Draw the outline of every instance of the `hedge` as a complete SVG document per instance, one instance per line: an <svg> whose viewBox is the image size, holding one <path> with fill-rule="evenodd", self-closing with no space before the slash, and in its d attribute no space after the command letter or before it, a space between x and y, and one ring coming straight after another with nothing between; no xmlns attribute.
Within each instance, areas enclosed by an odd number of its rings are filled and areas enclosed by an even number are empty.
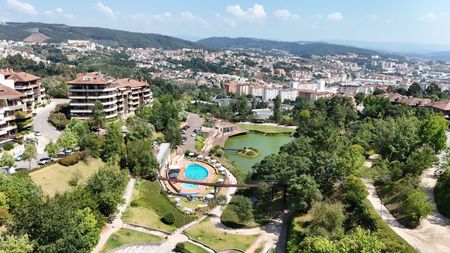
<svg viewBox="0 0 450 253"><path fill-rule="evenodd" d="M58 160L58 163L62 165L67 167L75 164L86 157L86 153L84 152L76 151L78 152L75 152L70 155L64 157Z"/></svg>

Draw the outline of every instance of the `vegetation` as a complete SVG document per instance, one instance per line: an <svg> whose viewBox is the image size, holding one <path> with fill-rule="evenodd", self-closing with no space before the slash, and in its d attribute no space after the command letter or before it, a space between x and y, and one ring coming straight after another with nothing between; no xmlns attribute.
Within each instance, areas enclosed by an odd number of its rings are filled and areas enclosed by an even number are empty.
<svg viewBox="0 0 450 253"><path fill-rule="evenodd" d="M165 192L161 191L159 184L156 182L152 182L145 180L140 180L136 185L133 194L133 198L132 200L136 205L128 207L123 218L126 222L160 230L167 232L171 232L180 227L192 221L194 217L184 214L174 206L168 198ZM173 224L166 224L162 222L162 217L167 216L169 212L174 216L174 220Z"/></svg>
<svg viewBox="0 0 450 253"><path fill-rule="evenodd" d="M295 132L295 128L279 126L263 124L238 124L238 126L246 130L258 132L266 134L284 134L293 133Z"/></svg>
<svg viewBox="0 0 450 253"><path fill-rule="evenodd" d="M124 245L132 244L145 243L154 243L162 241L162 238L149 234L128 229L120 229L120 230L111 235L105 245L101 251L102 253L106 253L116 248L118 248Z"/></svg>
<svg viewBox="0 0 450 253"><path fill-rule="evenodd" d="M245 235L228 233L220 230L211 222L209 218L206 218L198 224L188 229L186 233L189 237L198 241L212 248L217 251L223 251L231 249L236 249L244 251L256 240L259 235Z"/></svg>
<svg viewBox="0 0 450 253"><path fill-rule="evenodd" d="M85 182L94 174L98 171L98 169L104 165L100 159L89 159L85 161L87 162L81 161L74 165L66 167L61 165L57 163L40 169L33 172L29 174L34 183L41 187L43 194L51 197L58 193L62 194L69 190L73 188L70 182L76 178L77 180L75 186Z"/></svg>
<svg viewBox="0 0 450 253"><path fill-rule="evenodd" d="M447 217L450 217L450 190L449 192L450 186L450 169L446 167L446 169L438 178L437 184L434 191L436 204L438 211Z"/></svg>
<svg viewBox="0 0 450 253"><path fill-rule="evenodd" d="M200 151L203 147L205 143L205 137L201 136L202 135L197 135L195 138L195 149L198 151Z"/></svg>
<svg viewBox="0 0 450 253"><path fill-rule="evenodd" d="M180 242L182 243L178 243L175 248L175 251L181 253L207 253L208 251L192 243L188 242Z"/></svg>
<svg viewBox="0 0 450 253"><path fill-rule="evenodd" d="M259 156L260 155L260 151L258 149L250 147L247 147L240 151L238 151L238 155L242 156L243 157L250 158L254 158Z"/></svg>
<svg viewBox="0 0 450 253"><path fill-rule="evenodd" d="M221 218L221 222L225 225L229 227L234 228L251 227L255 225L253 215L252 205L249 199L241 195L234 195L222 214Z"/></svg>

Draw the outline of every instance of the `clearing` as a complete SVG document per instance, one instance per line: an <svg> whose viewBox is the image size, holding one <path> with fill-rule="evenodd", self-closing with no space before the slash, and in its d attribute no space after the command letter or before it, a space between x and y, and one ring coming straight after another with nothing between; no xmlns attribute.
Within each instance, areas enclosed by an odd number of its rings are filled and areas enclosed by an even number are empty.
<svg viewBox="0 0 450 253"><path fill-rule="evenodd" d="M244 129L251 131L259 132L269 134L285 134L294 133L297 129L293 127L282 126L274 124L259 124L243 123L239 123L238 126Z"/></svg>
<svg viewBox="0 0 450 253"><path fill-rule="evenodd" d="M33 181L42 188L44 195L52 197L57 193L63 193L74 187L70 185L70 181L77 175L79 176L78 184L85 182L88 178L92 176L104 163L99 159L89 158L87 162L81 161L74 165L66 167L61 165L57 163L50 165L46 167L33 172L29 174Z"/></svg>
<svg viewBox="0 0 450 253"><path fill-rule="evenodd" d="M148 243L152 243L159 242L163 240L163 238L153 235L141 232L128 229L120 229L120 230L111 235L101 252L101 253L105 253L111 250L122 246L127 244Z"/></svg>

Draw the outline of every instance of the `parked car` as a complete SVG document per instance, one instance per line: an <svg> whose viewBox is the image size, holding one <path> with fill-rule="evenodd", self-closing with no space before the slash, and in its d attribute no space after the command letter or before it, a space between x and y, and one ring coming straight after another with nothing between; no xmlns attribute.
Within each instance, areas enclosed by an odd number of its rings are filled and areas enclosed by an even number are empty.
<svg viewBox="0 0 450 253"><path fill-rule="evenodd" d="M35 117L37 116L37 113L33 112L35 113L32 113L32 116Z"/></svg>
<svg viewBox="0 0 450 253"><path fill-rule="evenodd" d="M44 157L44 158L39 159L38 164L40 165L44 165L53 161L53 158L48 157Z"/></svg>
<svg viewBox="0 0 450 253"><path fill-rule="evenodd" d="M36 131L34 132L35 136L41 136L41 133L38 131Z"/></svg>
<svg viewBox="0 0 450 253"><path fill-rule="evenodd" d="M22 154L18 155L15 157L15 161L21 161L22 159L22 155L20 155Z"/></svg>

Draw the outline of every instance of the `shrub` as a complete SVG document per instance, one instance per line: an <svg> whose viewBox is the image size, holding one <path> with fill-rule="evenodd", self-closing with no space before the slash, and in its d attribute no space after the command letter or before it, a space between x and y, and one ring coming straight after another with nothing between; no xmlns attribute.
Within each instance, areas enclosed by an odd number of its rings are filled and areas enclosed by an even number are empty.
<svg viewBox="0 0 450 253"><path fill-rule="evenodd" d="M441 174L438 178L437 184L434 190L437 208L441 213L447 217L450 217L450 191L447 189L450 189L450 169L447 169L446 171Z"/></svg>
<svg viewBox="0 0 450 253"><path fill-rule="evenodd" d="M82 178L82 175L78 169L73 175L69 182L68 182L70 186L74 186L73 187L77 186L79 182Z"/></svg>
<svg viewBox="0 0 450 253"><path fill-rule="evenodd" d="M166 213L161 219L162 222L168 225L170 225L174 224L175 220L175 216L171 213Z"/></svg>
<svg viewBox="0 0 450 253"><path fill-rule="evenodd" d="M176 252L182 253L186 253L189 251L187 251L185 243L179 242L181 243L177 243L175 249Z"/></svg>
<svg viewBox="0 0 450 253"><path fill-rule="evenodd" d="M7 151L12 150L14 148L14 144L10 142L7 142L9 143L5 143L3 146L3 149Z"/></svg>
<svg viewBox="0 0 450 253"><path fill-rule="evenodd" d="M130 206L133 207L137 207L138 205L138 201L137 200L133 200L130 202Z"/></svg>
<svg viewBox="0 0 450 253"><path fill-rule="evenodd" d="M64 166L70 166L75 164L79 162L80 160L85 159L86 155L86 153L84 152L74 152L73 154L66 156L58 160L58 163Z"/></svg>

